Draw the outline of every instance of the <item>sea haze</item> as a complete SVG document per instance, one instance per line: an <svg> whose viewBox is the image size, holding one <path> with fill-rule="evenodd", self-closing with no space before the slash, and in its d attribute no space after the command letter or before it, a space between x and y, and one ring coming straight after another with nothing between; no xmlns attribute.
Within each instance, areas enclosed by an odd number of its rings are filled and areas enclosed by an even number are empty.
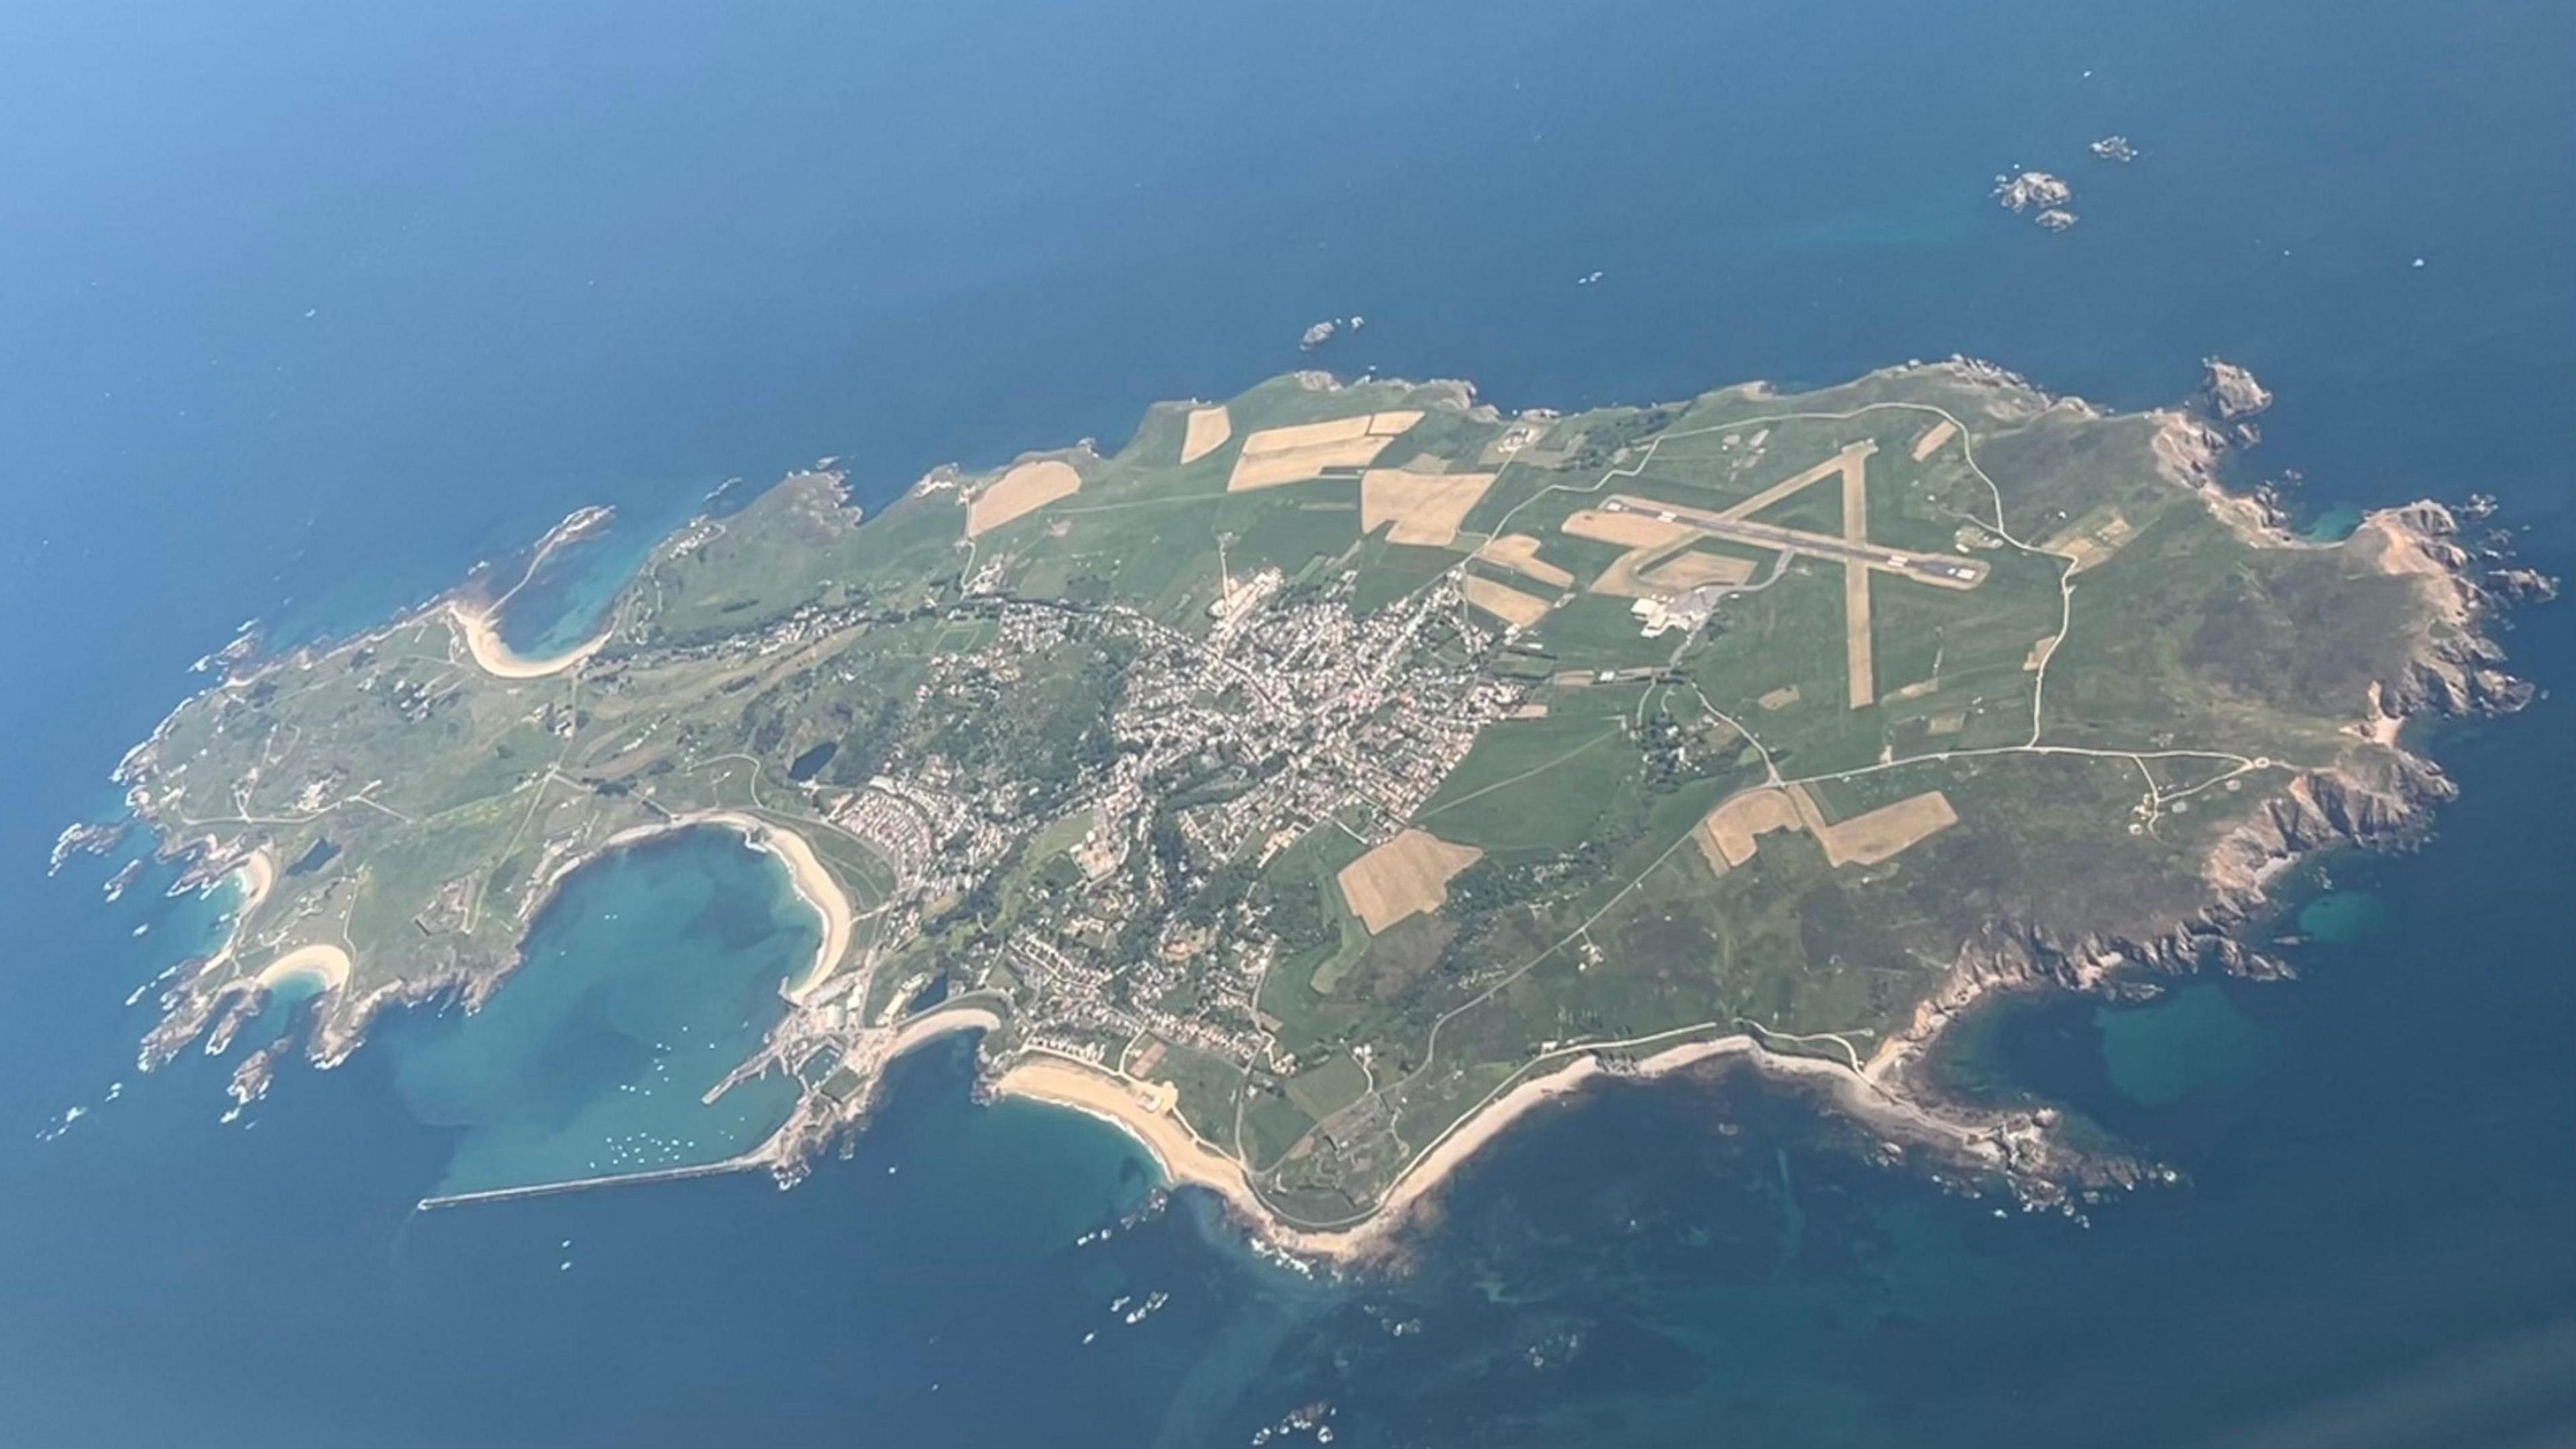
<svg viewBox="0 0 2576 1449"><path fill-rule="evenodd" d="M1125 433L1153 398L1221 394L1294 365L1472 379L1505 407L1664 398L1757 376L1806 383L1963 351L2122 408L2177 400L2212 352L2251 364L2281 397L2242 481L2284 478L2300 521L2334 534L2371 505L2491 492L2542 568L2574 565L2565 440L2575 434L2575 32L2555 5L1629 4L764 6L450 4L413 11L116 0L0 14L0 462L13 518L0 535L0 722L13 782L0 825L0 1442L52 1445L1229 1445L1320 1400L1341 1444L2539 1444L2576 1433L2576 1084L2562 876L2576 849L2576 643L2564 608L2533 611L2505 642L2551 695L2526 716L2435 736L2465 795L2420 854L2327 864L2283 985L2202 984L2145 1008L2040 1002L1978 1022L1948 1064L1969 1090L2052 1101L2185 1171L2185 1181L2041 1220L1868 1164L1846 1128L1744 1080L1606 1091L1535 1118L1461 1173L1405 1278L1321 1284L1275 1268L1088 1119L970 1099L971 1049L953 1041L901 1066L878 1124L793 1193L741 1176L418 1213L440 1188L745 1141L783 1083L693 1110L712 1061L751 1039L812 930L766 860L703 836L637 852L575 882L483 1017L412 1013L333 1074L290 1064L267 1101L220 1127L230 1057L133 1071L155 975L218 937L222 906L149 869L111 906L96 891L118 859L41 871L55 830L117 809L105 776L248 617L281 642L353 630L515 554L577 506L615 504L621 527L539 574L507 625L530 648L581 639L643 547L720 485L842 455L870 504L937 464ZM2067 175L2081 225L2049 236L1986 197L2012 165ZM1307 357L1299 329L1356 311L1369 326ZM2115 131L2145 153L2123 167L2084 152Z"/></svg>

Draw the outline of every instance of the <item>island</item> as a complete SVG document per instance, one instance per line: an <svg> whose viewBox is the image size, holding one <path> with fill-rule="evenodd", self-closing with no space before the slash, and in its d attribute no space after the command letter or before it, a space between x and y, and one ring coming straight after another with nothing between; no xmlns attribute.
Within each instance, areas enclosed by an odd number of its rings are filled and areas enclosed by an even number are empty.
<svg viewBox="0 0 2576 1449"><path fill-rule="evenodd" d="M1992 194L2001 206L2017 215L2037 208L2033 223L2050 232L2062 232L2075 226L2080 218L2067 205L2073 194L2072 187L2061 178L2046 172L2025 169L2016 173L1998 174Z"/></svg>
<svg viewBox="0 0 2576 1449"><path fill-rule="evenodd" d="M863 521L838 470L803 471L660 542L584 644L543 660L514 654L498 625L518 569L498 568L362 636L231 663L121 763L131 811L198 882L234 882L231 939L169 983L143 1064L228 1036L290 977L319 994L297 1051L336 1064L390 1008L507 991L531 925L584 865L673 830L728 829L776 858L824 924L775 1029L732 1078L795 1073L802 1099L759 1150L704 1170L766 1168L785 1182L864 1125L890 1062L931 1038L976 1032L986 1088L1101 1116L1289 1253L1344 1258L1378 1253L1448 1173L1522 1113L1597 1080L1729 1063L1809 1092L1893 1160L1996 1182L2043 1206L2156 1170L2069 1134L2051 1111L1979 1108L1942 1092L1926 1054L1960 1013L2000 992L2115 989L2175 972L2277 970L2251 931L2286 870L2318 851L2406 842L2452 786L2401 727L2417 715L2512 709L2526 698L2489 635L2510 571L2432 502L2373 513L2340 542L2306 541L2222 481L2223 419L2184 408L2118 414L1960 358L1788 397L1751 383L1668 404L1504 413L1463 385L1282 375L1227 401L1157 404L1122 447L1036 450L990 472L942 467ZM241 1065L234 1095L255 1098L288 1040ZM581 513L536 553L597 524Z"/></svg>

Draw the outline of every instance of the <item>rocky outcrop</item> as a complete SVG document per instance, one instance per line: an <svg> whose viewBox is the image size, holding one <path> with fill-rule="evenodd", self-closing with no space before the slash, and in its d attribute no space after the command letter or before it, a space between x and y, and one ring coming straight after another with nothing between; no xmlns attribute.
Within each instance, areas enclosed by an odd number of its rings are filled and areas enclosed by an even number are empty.
<svg viewBox="0 0 2576 1449"><path fill-rule="evenodd" d="M1994 196L2003 207L2018 214L2032 210L2062 207L2072 199L2072 187L2059 177L2039 170L2025 170L2014 174L1998 175L1995 179Z"/></svg>
<svg viewBox="0 0 2576 1449"><path fill-rule="evenodd" d="M1925 1103L1939 1104L1942 1089L1917 1071L1934 1040L1967 1010L1993 994L2049 989L2112 995L2142 977L2214 970L2256 978L2288 974L2287 964L2247 943L2242 928L2273 907L2273 885L2297 864L2326 851L2403 849L2422 839L2435 807L2456 797L2457 787L2436 763L2397 746L2398 728L2410 717L2492 715L2520 709L2535 691L2503 670L2503 651L2484 631L2503 607L2555 597L2556 581L2510 563L2501 546L2473 550L2460 540L2460 513L2428 500L2372 513L2343 545L2368 566L2415 581L2429 623L2396 677L2374 682L2353 745L2329 768L2302 771L2214 842L2201 864L2207 903L2188 917L2147 931L2064 936L2030 920L1992 919L1961 945L1945 982L1873 1056L1865 1074ZM2289 536L2262 506L2222 487L2216 470L2227 440L2205 422L2177 413L2163 417L2153 446L2168 478L2199 493L2218 517L2251 543L2274 548L2329 547ZM2042 1131L2027 1136L2025 1175L2071 1183L2101 1172L2101 1160ZM2242 369L2231 369L2253 393L2237 396L2239 405L2268 405L2269 399ZM2212 360L2214 393L2227 365Z"/></svg>
<svg viewBox="0 0 2576 1449"><path fill-rule="evenodd" d="M105 855L116 849L126 837L130 828L130 822L76 823L65 828L58 836L50 855L48 874L58 873L67 860L75 854Z"/></svg>
<svg viewBox="0 0 2576 1449"><path fill-rule="evenodd" d="M1360 331L1366 324L1365 316L1356 315L1346 318L1328 318L1310 325L1302 333L1299 344L1301 351L1313 351L1325 345L1344 333Z"/></svg>
<svg viewBox="0 0 2576 1449"><path fill-rule="evenodd" d="M2272 393L2261 385L2249 369L2214 357L2203 359L2206 371L2205 392L2222 422L2234 423L2267 411L2275 401Z"/></svg>

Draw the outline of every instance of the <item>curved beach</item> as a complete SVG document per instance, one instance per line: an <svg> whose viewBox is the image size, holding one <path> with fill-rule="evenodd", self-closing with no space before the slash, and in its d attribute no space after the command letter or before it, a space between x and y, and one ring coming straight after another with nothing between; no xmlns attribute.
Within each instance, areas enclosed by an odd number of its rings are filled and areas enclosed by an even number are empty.
<svg viewBox="0 0 2576 1449"><path fill-rule="evenodd" d="M750 847L779 861L787 870L794 891L820 916L823 930L814 960L802 974L781 986L785 996L802 1006L840 964L856 929L856 916L844 890L807 841L792 829L743 811L719 809L674 816L665 821L623 831L607 839L596 852L563 871L563 876L609 852L697 826L717 826L739 833Z"/></svg>
<svg viewBox="0 0 2576 1449"><path fill-rule="evenodd" d="M351 976L352 962L347 951L338 945L316 943L292 949L263 967L254 978L262 989L273 990L290 980L300 978L316 981L326 991L346 988Z"/></svg>
<svg viewBox="0 0 2576 1449"><path fill-rule="evenodd" d="M1714 1060L1740 1056L1759 1069L1805 1078L1836 1088L1842 1108L1854 1116L1966 1149L1976 1136L1972 1129L1890 1096L1867 1077L1829 1060L1767 1052L1753 1036L1740 1033L1669 1047L1619 1070L1604 1064L1601 1053L1619 1047L1611 1042L1574 1050L1560 1066L1512 1084L1463 1117L1408 1164L1376 1204L1353 1221L1330 1227L1298 1227L1262 1198L1242 1163L1207 1144L1131 1079L1067 1057L1037 1056L1016 1062L991 1084L996 1096L1020 1098L1077 1111L1114 1126L1148 1152L1169 1183L1214 1190L1266 1240L1293 1252L1341 1263L1380 1256L1394 1235L1457 1170L1533 1110L1575 1094L1602 1078L1651 1079Z"/></svg>
<svg viewBox="0 0 2576 1449"><path fill-rule="evenodd" d="M486 673L501 679L528 680L548 677L572 669L596 654L608 642L609 630L605 630L571 650L556 655L537 658L524 657L510 648L500 633L492 609L472 607L458 600L449 600L443 609L475 664Z"/></svg>

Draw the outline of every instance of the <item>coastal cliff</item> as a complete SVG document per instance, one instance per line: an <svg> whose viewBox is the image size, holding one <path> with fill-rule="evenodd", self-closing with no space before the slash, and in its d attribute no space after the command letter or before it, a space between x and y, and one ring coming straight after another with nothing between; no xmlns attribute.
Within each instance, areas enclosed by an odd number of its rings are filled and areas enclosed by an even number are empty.
<svg viewBox="0 0 2576 1449"><path fill-rule="evenodd" d="M2490 635L2498 612L2549 587L2462 533L2474 506L2384 509L2339 543L2294 537L2274 500L2226 486L2228 404L2123 415L1960 358L1794 395L1754 382L1654 406L1503 414L1464 385L1288 374L1226 402L1159 404L1124 448L1032 452L993 474L941 469L862 525L838 474L813 471L664 540L582 649L535 661L506 649L488 577L357 639L230 671L127 758L129 802L196 883L243 882L233 939L169 990L142 1060L229 1043L288 974L321 978L300 1048L322 1066L345 1060L383 1010L442 998L478 1008L521 966L528 930L582 862L691 823L726 823L783 860L826 931L766 1041L725 1080L792 1074L802 1094L759 1149L727 1160L790 1180L864 1121L887 1061L945 1015L914 1003L934 977L986 1000L992 1085L1119 1122L1178 1179L1218 1190L1262 1233L1342 1256L1382 1235L1515 1117L1594 1078L1730 1064L1813 1089L1890 1154L2050 1205L2157 1174L2038 1111L2000 1112L1946 1099L1919 1062L1961 1012L2005 990L2123 991L2182 970L2280 971L2253 932L2289 869L2322 850L2402 846L2452 786L2403 733L2409 718L2515 708L2527 698ZM1214 500L1249 521L1200 538L1174 505ZM236 1108L266 1086L279 1056L268 1048L235 1074ZM1778 555L1760 586L1709 542ZM1699 612L1679 645L1655 637L1685 591ZM1386 527L1410 542L1398 568L1364 544ZM575 516L535 556L598 526Z"/></svg>
<svg viewBox="0 0 2576 1449"><path fill-rule="evenodd" d="M2395 851L2418 844L2432 828L2435 808L2456 798L2457 787L2434 760L2399 744L2406 724L2507 714L2531 702L2533 686L2503 670L2504 653L2490 632L2506 608L2555 598L2555 581L2514 565L2501 545L2475 550L2461 543L2460 517L2444 504L2422 500L2368 514L2345 545L2368 566L2414 583L2435 625L2416 636L2400 670L2371 684L2349 731L2355 741L2330 767L2299 771L2208 847L2201 872L2209 897L2202 909L2134 931L2060 934L2023 919L1997 918L1962 945L1945 983L1877 1053L1868 1070L1928 1102L1940 1102L1943 1089L1921 1069L1931 1047L1964 1013L1998 995L2053 990L2112 996L2143 982L2212 971L2261 980L2290 974L2292 968L2246 935L2282 905L2276 888L2301 865L2340 850ZM2227 490L2215 474L2225 444L2212 429L2174 415L2159 440L2160 452L2217 517L2272 548L2325 547L2287 534L2265 504ZM2035 1154L2053 1173L2134 1178L2128 1167L2092 1162L2089 1150Z"/></svg>

